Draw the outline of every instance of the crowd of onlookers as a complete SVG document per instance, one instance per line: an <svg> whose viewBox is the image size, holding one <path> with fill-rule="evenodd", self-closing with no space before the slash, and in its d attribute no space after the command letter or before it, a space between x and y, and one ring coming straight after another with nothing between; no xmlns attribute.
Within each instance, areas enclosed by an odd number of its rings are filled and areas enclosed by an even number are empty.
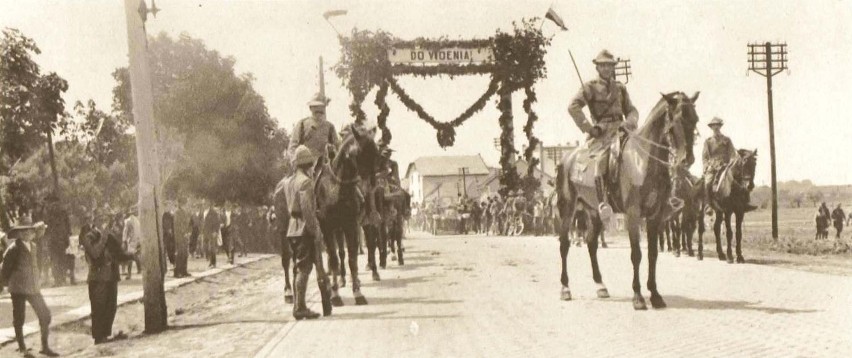
<svg viewBox="0 0 852 358"><path fill-rule="evenodd" d="M142 261L150 259L142 255L141 225L135 206L123 209L104 207L86 211L85 217L77 219L78 230L73 230L68 212L58 198L52 194L47 196L43 207L16 215L7 231L0 231L0 292L7 288L13 302L13 324L19 349L26 355L28 351L23 339L23 325L25 321L25 304L29 302L39 319L42 337L42 353L49 356L57 355L49 347L48 339L51 314L41 294L41 287L72 285L77 284L78 261L85 260L89 298L91 303L92 335L96 344L126 337L122 332L112 336L112 326L116 311L118 281L132 279L134 271L140 274ZM159 261L164 276L168 268L167 261L173 265L173 277L180 278L189 276L188 259L206 259L208 267L216 267L219 253L224 253L228 262L233 263L235 258L253 252L276 253L281 242L273 239L276 221L274 211L264 206L243 206L230 203L215 205L203 199L190 204L183 197L175 201L167 201L161 217L157 218L162 224L163 244Z"/></svg>
<svg viewBox="0 0 852 358"><path fill-rule="evenodd" d="M839 239L844 228L844 224L848 227L852 222L852 213L851 211L847 217L839 202L834 209L830 211L826 203L822 202L818 208L814 218L816 229L815 239L827 239L828 237L829 225L833 226L836 232L835 238Z"/></svg>

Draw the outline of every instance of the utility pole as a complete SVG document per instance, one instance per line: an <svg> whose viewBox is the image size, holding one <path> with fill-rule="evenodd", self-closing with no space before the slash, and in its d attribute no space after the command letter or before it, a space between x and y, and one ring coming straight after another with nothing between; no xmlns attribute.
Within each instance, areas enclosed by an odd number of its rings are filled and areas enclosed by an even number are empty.
<svg viewBox="0 0 852 358"><path fill-rule="evenodd" d="M459 169L461 173L463 182L463 193L465 198L467 197L466 186L466 176L468 168L466 167L459 168Z"/></svg>
<svg viewBox="0 0 852 358"><path fill-rule="evenodd" d="M618 58L617 63L614 69L614 75L613 77L617 79L620 76L625 77L624 84L628 83L632 74L631 59L626 59Z"/></svg>
<svg viewBox="0 0 852 358"><path fill-rule="evenodd" d="M124 0L127 25L129 53L129 68L132 94L133 112L136 128L136 141L139 178L138 187L138 213L141 226L142 250L145 333L157 333L167 329L167 312L163 283L165 268L161 226L159 221L160 215L158 204L159 173L157 139L153 111L153 91L151 73L148 62L147 39L145 24L149 12L155 15L158 10L155 5L149 10L143 0Z"/></svg>
<svg viewBox="0 0 852 358"><path fill-rule="evenodd" d="M319 87L320 95L324 98L326 98L325 93L325 88L323 66L323 59L321 55L319 58ZM328 102L327 99L326 102Z"/></svg>
<svg viewBox="0 0 852 358"><path fill-rule="evenodd" d="M54 195L59 196L60 192L57 169L56 164L55 158L54 147L52 139L52 128L48 128L46 131L47 137L47 144L48 148L49 160L51 168L54 188Z"/></svg>
<svg viewBox="0 0 852 358"><path fill-rule="evenodd" d="M768 42L761 44L748 44L749 70L765 77L767 82L768 111L769 129L770 149L771 171L772 207L772 237L777 240L778 236L778 213L776 171L776 160L774 130L772 83L772 77L777 74L787 69L787 44L775 44Z"/></svg>

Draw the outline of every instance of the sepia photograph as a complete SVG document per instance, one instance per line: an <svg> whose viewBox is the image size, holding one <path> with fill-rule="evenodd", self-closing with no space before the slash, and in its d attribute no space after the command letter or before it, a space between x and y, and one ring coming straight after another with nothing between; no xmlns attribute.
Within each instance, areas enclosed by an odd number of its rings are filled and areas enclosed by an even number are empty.
<svg viewBox="0 0 852 358"><path fill-rule="evenodd" d="M843 109L851 94L852 0L467 0L0 0L0 357L741 357L852 357L852 229L852 170L843 168L852 133Z"/></svg>

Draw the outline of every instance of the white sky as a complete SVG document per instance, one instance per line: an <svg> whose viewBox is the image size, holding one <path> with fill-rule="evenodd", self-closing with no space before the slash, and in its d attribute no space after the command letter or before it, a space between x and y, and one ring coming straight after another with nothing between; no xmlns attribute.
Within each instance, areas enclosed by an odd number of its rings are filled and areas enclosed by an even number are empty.
<svg viewBox="0 0 852 358"><path fill-rule="evenodd" d="M705 124L715 115L727 120L723 130L738 147L759 149L758 185L769 183L769 149L765 79L753 73L747 76L747 42L787 41L790 72L774 77L775 122L779 180L811 179L818 184L851 184L850 171L842 166L846 146L852 134L844 107L852 91L844 90L852 81L848 67L852 60L852 4L849 0L657 1L554 1L553 8L563 17L571 31L559 33L552 23L544 25L544 34L556 34L547 56L548 78L536 85L539 101L534 107L540 116L534 132L548 145L582 139L566 111L568 100L580 86L568 55L569 46L575 55L583 78L589 80L596 74L590 60L604 47L618 56L632 58L634 76L627 86L643 120L662 92L681 90L689 94L701 90L698 108L702 137L694 152L700 160L703 139L710 134ZM164 31L175 37L182 32L203 40L210 48L237 59L236 70L255 74L255 88L265 97L271 114L289 131L295 121L307 115L306 101L317 91L317 58L323 55L328 65L335 64L340 54L336 34L320 15L330 9L347 9L348 15L331 19L344 35L354 27L386 30L403 39L446 36L453 38L489 37L498 28L510 30L512 21L545 14L551 1L261 1L161 0L156 3L163 10L146 24L150 35ZM112 70L127 63L126 27L122 0L53 1L39 0L0 0L0 27L15 27L36 41L43 53L36 59L45 71L55 71L69 81L66 103L92 98L105 110L111 105ZM490 165L496 165L499 155L491 140L499 135L498 112L493 101L457 131L456 146L443 150L437 145L434 130L405 108L391 92L388 97L396 157L403 168L417 156L481 153ZM453 119L483 93L489 80L483 76L448 79L402 79L402 86L438 120ZM338 125L351 121L347 107L350 100L339 79L327 68L327 93L333 98L328 117ZM526 118L521 107L523 94L514 96L516 147L525 143L521 129ZM374 119L377 112L371 94L363 107ZM700 171L700 161L692 170Z"/></svg>

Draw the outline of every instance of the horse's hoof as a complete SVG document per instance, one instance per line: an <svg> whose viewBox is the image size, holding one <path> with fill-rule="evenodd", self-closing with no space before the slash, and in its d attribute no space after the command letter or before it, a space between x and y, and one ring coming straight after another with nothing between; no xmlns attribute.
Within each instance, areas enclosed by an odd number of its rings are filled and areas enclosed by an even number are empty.
<svg viewBox="0 0 852 358"><path fill-rule="evenodd" d="M396 255L391 255L391 261L396 261L397 259Z"/></svg>
<svg viewBox="0 0 852 358"><path fill-rule="evenodd" d="M285 295L285 303L288 304L292 304L294 303L294 299L292 295Z"/></svg>
<svg viewBox="0 0 852 358"><path fill-rule="evenodd" d="M668 307L667 306L662 297L658 294L652 294L650 299L652 307L656 309L660 309Z"/></svg>
<svg viewBox="0 0 852 358"><path fill-rule="evenodd" d="M344 303L341 297L339 296L335 296L331 298L331 302L334 307L340 307L344 306Z"/></svg>
<svg viewBox="0 0 852 358"><path fill-rule="evenodd" d="M703 254L699 253L697 256L697 260L702 261L703 261Z"/></svg>
<svg viewBox="0 0 852 358"><path fill-rule="evenodd" d="M608 246L604 241L601 245L602 248L608 248Z"/></svg>
<svg viewBox="0 0 852 358"><path fill-rule="evenodd" d="M696 254L692 251L688 251L687 255L690 257L694 257L695 255Z"/></svg>
<svg viewBox="0 0 852 358"><path fill-rule="evenodd" d="M560 299L564 301L568 301L572 300L572 296L570 290L566 288L563 287L562 291L561 292Z"/></svg>
<svg viewBox="0 0 852 358"><path fill-rule="evenodd" d="M597 297L602 299L609 298L610 296L607 289L605 288L599 288L597 291Z"/></svg>
<svg viewBox="0 0 852 358"><path fill-rule="evenodd" d="M647 307L644 298L640 295L635 295L633 299L633 306L634 310L647 310Z"/></svg>
<svg viewBox="0 0 852 358"><path fill-rule="evenodd" d="M743 256L738 256L736 260L737 263L745 263L746 261Z"/></svg>
<svg viewBox="0 0 852 358"><path fill-rule="evenodd" d="M682 254L678 251L675 251L674 254L675 257L680 257L681 255Z"/></svg>
<svg viewBox="0 0 852 358"><path fill-rule="evenodd" d="M378 273L379 272L374 272L373 271L372 276L373 281L381 281L381 279Z"/></svg>
<svg viewBox="0 0 852 358"><path fill-rule="evenodd" d="M367 305L368 303L365 297L363 296L356 296L355 299L356 305Z"/></svg>
<svg viewBox="0 0 852 358"><path fill-rule="evenodd" d="M733 257L729 256L728 256L726 261L727 261L728 264L733 264L734 262L734 261Z"/></svg>
<svg viewBox="0 0 852 358"><path fill-rule="evenodd" d="M724 261L728 259L727 258L725 254L723 253L717 253L718 257L718 258L720 261Z"/></svg>

